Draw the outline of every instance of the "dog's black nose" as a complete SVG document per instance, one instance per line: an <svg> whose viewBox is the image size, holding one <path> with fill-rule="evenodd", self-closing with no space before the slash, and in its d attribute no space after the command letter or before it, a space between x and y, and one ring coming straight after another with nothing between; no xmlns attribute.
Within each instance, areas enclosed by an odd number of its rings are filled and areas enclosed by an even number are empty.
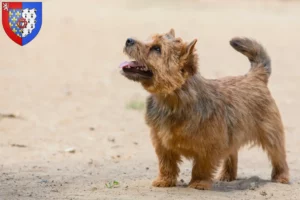
<svg viewBox="0 0 300 200"><path fill-rule="evenodd" d="M135 44L135 40L131 38L129 38L126 40L126 44L127 48L129 46L131 46Z"/></svg>

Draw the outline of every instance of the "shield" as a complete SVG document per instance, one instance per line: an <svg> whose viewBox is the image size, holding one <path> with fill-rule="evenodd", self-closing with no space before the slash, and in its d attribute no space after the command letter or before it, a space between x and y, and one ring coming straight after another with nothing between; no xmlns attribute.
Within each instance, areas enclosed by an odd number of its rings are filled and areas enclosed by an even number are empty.
<svg viewBox="0 0 300 200"><path fill-rule="evenodd" d="M42 2L2 2L2 24L4 29L6 33L9 37L11 39L18 44L22 46L26 45L30 42L36 37L40 30L42 25Z"/></svg>

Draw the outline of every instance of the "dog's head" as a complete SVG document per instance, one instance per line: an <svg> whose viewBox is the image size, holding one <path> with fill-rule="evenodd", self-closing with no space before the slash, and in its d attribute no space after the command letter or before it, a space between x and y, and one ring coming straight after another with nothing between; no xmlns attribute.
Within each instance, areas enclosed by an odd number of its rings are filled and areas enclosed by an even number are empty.
<svg viewBox="0 0 300 200"><path fill-rule="evenodd" d="M133 61L128 61L121 63L120 67L122 68L121 73L130 80L136 81L141 83L145 89L151 93L170 93L182 86L189 77L194 75L197 71L197 56L195 53L195 45L197 41L196 39L189 43L184 42L181 38L175 38L175 33L172 28L168 33L162 34L156 34L150 37L150 39L144 42L136 39L130 38L127 39L125 44L124 51Z"/></svg>

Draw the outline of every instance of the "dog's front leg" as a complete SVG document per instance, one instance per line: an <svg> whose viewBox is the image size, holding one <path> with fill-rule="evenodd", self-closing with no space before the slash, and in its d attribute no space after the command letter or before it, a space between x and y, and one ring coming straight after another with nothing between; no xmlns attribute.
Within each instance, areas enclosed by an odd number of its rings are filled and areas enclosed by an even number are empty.
<svg viewBox="0 0 300 200"><path fill-rule="evenodd" d="M157 155L159 164L159 173L157 178L153 181L152 185L156 187L171 187L176 186L177 178L178 175L180 170L178 164L181 160L180 155L171 150L166 148L162 145L160 140L158 139L156 134L152 132L152 141L155 148L155 151Z"/></svg>
<svg viewBox="0 0 300 200"><path fill-rule="evenodd" d="M192 174L192 178L189 184L190 189L191 188L203 190L207 190L211 189L212 183L213 173L215 169L215 166L211 159L207 158L206 159L202 158L195 158L193 165Z"/></svg>
<svg viewBox="0 0 300 200"><path fill-rule="evenodd" d="M157 178L153 181L152 185L156 187L171 187L176 186L177 178L179 171L178 163L180 160L180 156L177 154L160 147L156 147L156 153L158 157L159 165L159 173Z"/></svg>

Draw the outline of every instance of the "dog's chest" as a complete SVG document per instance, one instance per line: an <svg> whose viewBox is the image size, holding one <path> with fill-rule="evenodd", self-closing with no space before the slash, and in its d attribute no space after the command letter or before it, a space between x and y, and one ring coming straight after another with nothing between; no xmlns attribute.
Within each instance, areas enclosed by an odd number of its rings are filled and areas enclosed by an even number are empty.
<svg viewBox="0 0 300 200"><path fill-rule="evenodd" d="M173 130L172 131L172 127L170 127L170 130L163 129L158 131L157 135L160 140L162 144L165 148L170 149L176 150L176 149L180 150L185 149L189 149L189 147L188 143L190 143L189 141L189 137L187 136L185 132L182 131L180 127L173 128Z"/></svg>
<svg viewBox="0 0 300 200"><path fill-rule="evenodd" d="M193 137L199 129L197 119L194 114L186 110L176 110L178 111L171 110L153 103L153 100L149 99L148 102L146 116L146 121L149 126L155 131L156 137L165 148L169 149L182 151L185 150L190 150L193 142Z"/></svg>

